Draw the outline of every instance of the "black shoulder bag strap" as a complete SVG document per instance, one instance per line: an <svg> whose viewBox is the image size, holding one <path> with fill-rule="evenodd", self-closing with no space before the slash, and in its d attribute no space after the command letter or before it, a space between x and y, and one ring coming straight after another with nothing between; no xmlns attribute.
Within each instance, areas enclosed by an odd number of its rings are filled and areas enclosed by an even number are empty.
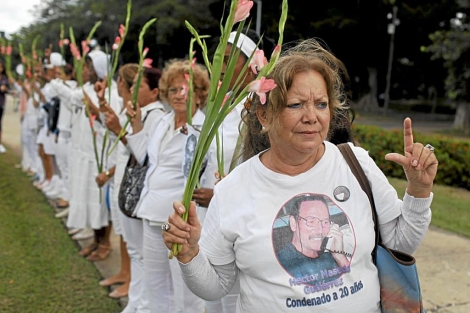
<svg viewBox="0 0 470 313"><path fill-rule="evenodd" d="M372 211L372 216L374 224L375 236L375 245L374 249L372 253L372 257L375 265L376 261L376 253L377 247L380 241L381 241L378 226L378 219L374 200L370 185L366 176L353 151L348 143L338 144L337 146L342 154L359 183L364 192L366 193L369 199Z"/></svg>

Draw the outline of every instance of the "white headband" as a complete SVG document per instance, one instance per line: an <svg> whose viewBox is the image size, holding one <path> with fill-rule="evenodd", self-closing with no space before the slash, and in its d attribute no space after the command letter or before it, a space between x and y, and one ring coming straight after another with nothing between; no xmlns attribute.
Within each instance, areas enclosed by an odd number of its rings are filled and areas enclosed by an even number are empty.
<svg viewBox="0 0 470 313"><path fill-rule="evenodd" d="M249 58L257 48L257 44L250 38L244 34L240 32L239 37L236 46L244 53L247 58ZM232 44L234 43L236 36L236 32L231 32L229 36L228 42Z"/></svg>

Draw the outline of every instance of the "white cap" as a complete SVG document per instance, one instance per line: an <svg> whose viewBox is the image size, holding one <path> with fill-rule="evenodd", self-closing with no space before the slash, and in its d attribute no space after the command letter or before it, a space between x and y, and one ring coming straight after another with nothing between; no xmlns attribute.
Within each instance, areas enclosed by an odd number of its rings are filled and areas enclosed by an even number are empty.
<svg viewBox="0 0 470 313"><path fill-rule="evenodd" d="M56 52L52 52L49 58L50 63L48 63L44 65L46 69L47 68L50 69L56 66L63 66L65 65L65 61L63 59L61 54Z"/></svg>

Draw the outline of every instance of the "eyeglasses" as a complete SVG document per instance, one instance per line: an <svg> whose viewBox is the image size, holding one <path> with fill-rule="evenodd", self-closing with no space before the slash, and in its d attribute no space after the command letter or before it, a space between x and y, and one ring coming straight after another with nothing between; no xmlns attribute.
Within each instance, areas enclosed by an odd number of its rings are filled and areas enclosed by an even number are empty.
<svg viewBox="0 0 470 313"><path fill-rule="evenodd" d="M170 95L183 94L182 92L187 90L187 87L173 87L168 89L168 94Z"/></svg>
<svg viewBox="0 0 470 313"><path fill-rule="evenodd" d="M316 227L320 225L323 227L321 228L325 228L330 226L330 222L329 218L324 219L320 219L316 217L312 217L310 216L306 218L303 217L299 215L297 215L299 218L305 220L308 227Z"/></svg>

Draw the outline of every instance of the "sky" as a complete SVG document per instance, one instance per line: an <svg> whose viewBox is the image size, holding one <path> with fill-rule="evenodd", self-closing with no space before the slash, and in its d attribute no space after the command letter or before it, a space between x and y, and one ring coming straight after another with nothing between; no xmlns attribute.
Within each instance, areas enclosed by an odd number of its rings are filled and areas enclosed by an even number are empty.
<svg viewBox="0 0 470 313"><path fill-rule="evenodd" d="M41 0L0 0L1 3L0 8L0 31L4 31L7 35L19 31L23 27L27 26L34 22L35 18L31 13L33 7L41 2Z"/></svg>

